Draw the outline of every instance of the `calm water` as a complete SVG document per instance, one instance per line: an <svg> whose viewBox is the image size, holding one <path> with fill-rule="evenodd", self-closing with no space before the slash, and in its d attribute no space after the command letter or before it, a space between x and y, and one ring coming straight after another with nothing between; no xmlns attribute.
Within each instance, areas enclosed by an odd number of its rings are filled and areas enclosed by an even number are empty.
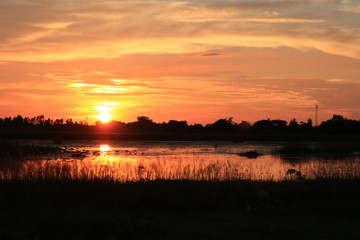
<svg viewBox="0 0 360 240"><path fill-rule="evenodd" d="M234 180L239 179L262 180L276 180L300 178L333 177L349 178L360 176L360 160L358 155L338 159L333 156L329 159L315 159L289 155L284 159L271 154L275 150L281 147L281 143L255 143L209 142L131 142L77 141L54 145L52 142L38 141L31 144L50 146L57 146L68 150L68 153L59 155L49 155L24 161L2 162L0 168L0 179L35 179L39 178L64 179L94 179L98 178L119 181L133 181L163 179L217 180ZM238 153L254 150L264 155L254 158L250 158L238 155Z"/></svg>

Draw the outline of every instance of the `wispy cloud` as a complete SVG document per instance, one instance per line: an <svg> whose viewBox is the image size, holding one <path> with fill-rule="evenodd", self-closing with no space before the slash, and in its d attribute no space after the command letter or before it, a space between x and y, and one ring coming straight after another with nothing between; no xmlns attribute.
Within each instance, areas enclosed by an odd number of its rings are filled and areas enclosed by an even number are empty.
<svg viewBox="0 0 360 240"><path fill-rule="evenodd" d="M358 1L313 0L299 1L242 0L230 1L162 1L62 0L56 1L36 0L2 0L0 4L0 88L2 104L0 108L3 114L8 115L13 112L50 112L54 116L93 116L94 107L105 102L118 104L116 110L123 120L134 120L137 114L156 115L155 119L166 120L173 118L191 119L206 122L230 115L239 118L251 120L273 116L274 110L278 110L278 117L288 118L295 115L302 119L309 118L315 104L319 104L328 115L337 111L354 117L360 110L356 100L359 90L360 39ZM24 102L34 107L30 108L22 106Z"/></svg>
<svg viewBox="0 0 360 240"><path fill-rule="evenodd" d="M315 48L329 53L359 58L359 33L352 23L356 20L344 12L350 9L356 12L356 6L335 1L183 1L89 1L80 0L72 1L48 1L29 0L25 1L1 1L0 12L3 26L13 26L0 29L1 54L0 60L33 61L51 61L99 57L112 58L131 53L190 53L211 50L220 46L271 47L287 46L297 48Z"/></svg>

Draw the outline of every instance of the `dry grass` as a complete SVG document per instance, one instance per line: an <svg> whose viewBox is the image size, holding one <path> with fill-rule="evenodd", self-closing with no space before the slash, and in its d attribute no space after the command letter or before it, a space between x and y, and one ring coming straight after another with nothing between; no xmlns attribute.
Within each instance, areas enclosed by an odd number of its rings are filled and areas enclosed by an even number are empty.
<svg viewBox="0 0 360 240"><path fill-rule="evenodd" d="M299 163L292 165L285 163L279 166L263 165L258 165L250 160L246 161L232 160L225 161L195 160L190 162L182 159L163 160L165 159L132 161L110 160L106 161L105 158L101 161L97 159L93 160L82 160L78 159L66 160L31 160L19 162L7 161L0 162L0 179L20 179L24 180L31 179L72 180L87 180L102 179L106 181L125 182L162 180L171 180L222 181L245 180L275 181L293 179L315 179L319 178L340 179L355 179L360 178L360 160L348 162L340 161L315 161Z"/></svg>

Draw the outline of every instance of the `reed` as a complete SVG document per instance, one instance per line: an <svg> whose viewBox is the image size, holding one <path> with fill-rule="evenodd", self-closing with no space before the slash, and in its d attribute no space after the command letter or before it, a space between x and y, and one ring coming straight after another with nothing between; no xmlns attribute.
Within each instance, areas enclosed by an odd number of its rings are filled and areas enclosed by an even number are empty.
<svg viewBox="0 0 360 240"><path fill-rule="evenodd" d="M154 161L144 161L124 162L120 161L104 162L93 160L88 160L74 159L70 161L61 159L59 160L30 160L16 163L9 161L2 161L0 164L0 179L5 180L15 179L20 180L86 180L103 179L104 181L125 182L169 180L219 181L253 180L268 181L274 181L308 179L360 179L360 160L352 162L336 161L327 162L319 161L315 161L305 164L300 163L286 167L286 165L276 173L267 166L259 167L250 162L230 161L221 162L219 161L195 161L190 163L181 159L169 161L161 159Z"/></svg>

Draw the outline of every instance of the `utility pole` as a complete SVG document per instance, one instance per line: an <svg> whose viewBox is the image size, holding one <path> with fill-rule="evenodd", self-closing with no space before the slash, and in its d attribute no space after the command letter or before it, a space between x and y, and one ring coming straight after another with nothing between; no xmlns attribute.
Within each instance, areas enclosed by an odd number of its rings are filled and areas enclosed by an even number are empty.
<svg viewBox="0 0 360 240"><path fill-rule="evenodd" d="M320 106L316 105L315 106L315 126L318 126L318 107Z"/></svg>

